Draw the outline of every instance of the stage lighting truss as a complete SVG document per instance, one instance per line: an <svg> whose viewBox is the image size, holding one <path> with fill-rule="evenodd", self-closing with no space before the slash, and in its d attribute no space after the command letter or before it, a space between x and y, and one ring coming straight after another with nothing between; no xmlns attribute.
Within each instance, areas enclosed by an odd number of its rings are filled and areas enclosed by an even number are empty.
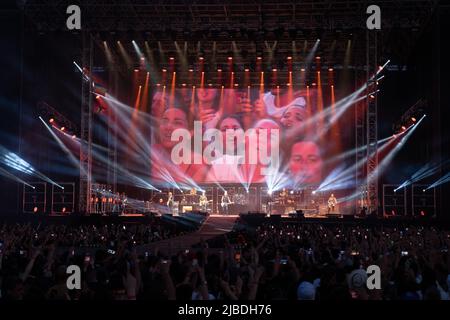
<svg viewBox="0 0 450 320"><path fill-rule="evenodd" d="M402 132L412 125L414 125L425 113L425 111L428 106L427 101L423 99L420 99L404 113L398 122L393 125L394 135Z"/></svg>
<svg viewBox="0 0 450 320"><path fill-rule="evenodd" d="M357 18L366 15L367 3L349 0L337 1L317 0L313 6L311 1L268 1L252 3L203 1L172 2L156 1L151 2L139 1L117 1L113 3L106 1L82 0L78 2L83 14L83 31L89 32L101 41L113 43L120 39L127 48L127 52L133 52L131 40L135 40L142 50L146 40L152 52L158 55L159 45L166 57L175 57L175 64L182 63L177 54L174 43L190 42L187 51L187 60L200 54L207 61L213 57L219 63L226 63L233 42L236 42L237 51L232 53L234 64L242 62L247 64L256 62L258 57L262 58L265 66L277 63L271 57L285 61L286 57L292 56L294 61L302 57L304 41L308 41L308 47L319 37L322 57L331 57L330 65L341 63L344 59L347 39L354 40L352 51L353 60L363 61L365 56L364 36L366 30L364 20ZM398 45L394 51L394 55L408 55L408 49L413 49L414 41L402 41L402 37L416 39L430 20L438 4L437 0L389 0L383 2L383 38L388 42L390 32L394 30ZM62 2L27 0L22 7L26 17L25 24L31 30L42 32L66 31L67 4ZM277 43L272 53L266 52L265 41L271 46ZM294 40L298 53L295 57L292 50ZM217 44L213 52L213 41ZM236 52L240 59L234 58ZM363 64L355 67L365 68ZM132 55L136 59L140 58L136 55ZM399 19L398 12L402 13Z"/></svg>
<svg viewBox="0 0 450 320"><path fill-rule="evenodd" d="M42 117L43 120L49 122L53 126L58 129L71 136L77 135L78 131L77 126L71 121L53 107L44 101L40 101L37 106L37 111L38 115Z"/></svg>

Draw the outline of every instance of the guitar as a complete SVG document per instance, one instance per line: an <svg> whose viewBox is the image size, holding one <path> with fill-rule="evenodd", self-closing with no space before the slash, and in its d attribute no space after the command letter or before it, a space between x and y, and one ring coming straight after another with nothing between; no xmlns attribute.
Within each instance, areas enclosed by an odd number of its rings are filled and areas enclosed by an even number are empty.
<svg viewBox="0 0 450 320"><path fill-rule="evenodd" d="M328 202L328 207L330 208L334 208L337 204L337 200L335 199L329 199Z"/></svg>
<svg viewBox="0 0 450 320"><path fill-rule="evenodd" d="M213 200L200 200L199 203L200 206L207 205L209 203L213 202Z"/></svg>
<svg viewBox="0 0 450 320"><path fill-rule="evenodd" d="M221 207L223 208L231 204L234 204L234 202L221 202Z"/></svg>

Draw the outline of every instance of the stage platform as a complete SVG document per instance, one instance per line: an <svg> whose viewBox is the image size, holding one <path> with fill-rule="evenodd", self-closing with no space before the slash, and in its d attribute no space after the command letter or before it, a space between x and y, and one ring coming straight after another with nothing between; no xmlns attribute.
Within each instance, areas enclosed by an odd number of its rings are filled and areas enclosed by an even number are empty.
<svg viewBox="0 0 450 320"><path fill-rule="evenodd" d="M108 215L94 215L86 216L78 214L66 215L42 215L26 213L21 213L0 215L0 223L33 223L45 225L50 224L61 225L65 224L69 225L86 224L110 224L114 223L129 224L149 224L155 219L160 219L185 226L188 229L199 229L208 217L218 219L225 218L236 219L237 221L254 224L267 223L306 223L310 224L319 223L329 224L340 223L348 224L393 225L403 224L422 225L434 225L438 227L448 228L450 225L450 219L439 219L433 218L404 216L384 217L366 216L368 217L359 217L351 215L339 215L305 214L302 216L295 216L286 214L280 215L268 215L265 213L242 213L238 215L234 214L227 215L215 214L210 215L200 212L194 212L178 215L158 215L150 214L146 215L140 214Z"/></svg>

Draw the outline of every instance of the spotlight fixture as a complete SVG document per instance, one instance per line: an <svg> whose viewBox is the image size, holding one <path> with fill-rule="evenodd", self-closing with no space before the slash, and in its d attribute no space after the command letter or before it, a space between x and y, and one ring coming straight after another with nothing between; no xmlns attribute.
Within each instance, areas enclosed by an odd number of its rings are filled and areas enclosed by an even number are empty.
<svg viewBox="0 0 450 320"><path fill-rule="evenodd" d="M60 130L62 131L66 130L65 129L64 125L63 128L62 126Z"/></svg>
<svg viewBox="0 0 450 320"><path fill-rule="evenodd" d="M220 69L217 69L218 72L222 72L222 69L218 68Z"/></svg>
<svg viewBox="0 0 450 320"><path fill-rule="evenodd" d="M305 69L303 68L301 68L301 72L305 72Z"/></svg>
<svg viewBox="0 0 450 320"><path fill-rule="evenodd" d="M54 122L54 118L50 118L49 121L49 123L53 123Z"/></svg>
<svg viewBox="0 0 450 320"><path fill-rule="evenodd" d="M412 117L411 120L412 122L416 122L417 121L415 117Z"/></svg>
<svg viewBox="0 0 450 320"><path fill-rule="evenodd" d="M328 71L332 72L334 69L333 68L329 68Z"/></svg>
<svg viewBox="0 0 450 320"><path fill-rule="evenodd" d="M167 72L167 70L166 69L162 69L162 72Z"/></svg>

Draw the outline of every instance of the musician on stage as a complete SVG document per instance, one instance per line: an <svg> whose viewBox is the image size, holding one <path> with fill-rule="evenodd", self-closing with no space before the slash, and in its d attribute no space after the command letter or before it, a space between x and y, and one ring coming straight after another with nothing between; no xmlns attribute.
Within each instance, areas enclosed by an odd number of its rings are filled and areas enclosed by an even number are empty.
<svg viewBox="0 0 450 320"><path fill-rule="evenodd" d="M280 199L280 203L281 205L285 205L287 204L288 196L288 191L285 189L287 188L283 188L279 195Z"/></svg>
<svg viewBox="0 0 450 320"><path fill-rule="evenodd" d="M335 210L335 208L337 204L337 200L334 195L335 194L331 194L331 195L328 200L328 213L336 211Z"/></svg>
<svg viewBox="0 0 450 320"><path fill-rule="evenodd" d="M225 190L223 195L221 199L222 212L225 214L228 214L229 212L229 205L233 203L232 202L229 196L227 191Z"/></svg>
<svg viewBox="0 0 450 320"><path fill-rule="evenodd" d="M208 200L206 194L205 190L204 192L203 190L202 194L199 199L199 204L202 210L202 211L206 212L207 210Z"/></svg>
<svg viewBox="0 0 450 320"><path fill-rule="evenodd" d="M127 197L124 191L121 196L121 212L122 214L125 213L127 202Z"/></svg>
<svg viewBox="0 0 450 320"><path fill-rule="evenodd" d="M169 192L168 195L168 199L166 204L169 209L169 212L172 213L173 211L174 201L172 192Z"/></svg>

